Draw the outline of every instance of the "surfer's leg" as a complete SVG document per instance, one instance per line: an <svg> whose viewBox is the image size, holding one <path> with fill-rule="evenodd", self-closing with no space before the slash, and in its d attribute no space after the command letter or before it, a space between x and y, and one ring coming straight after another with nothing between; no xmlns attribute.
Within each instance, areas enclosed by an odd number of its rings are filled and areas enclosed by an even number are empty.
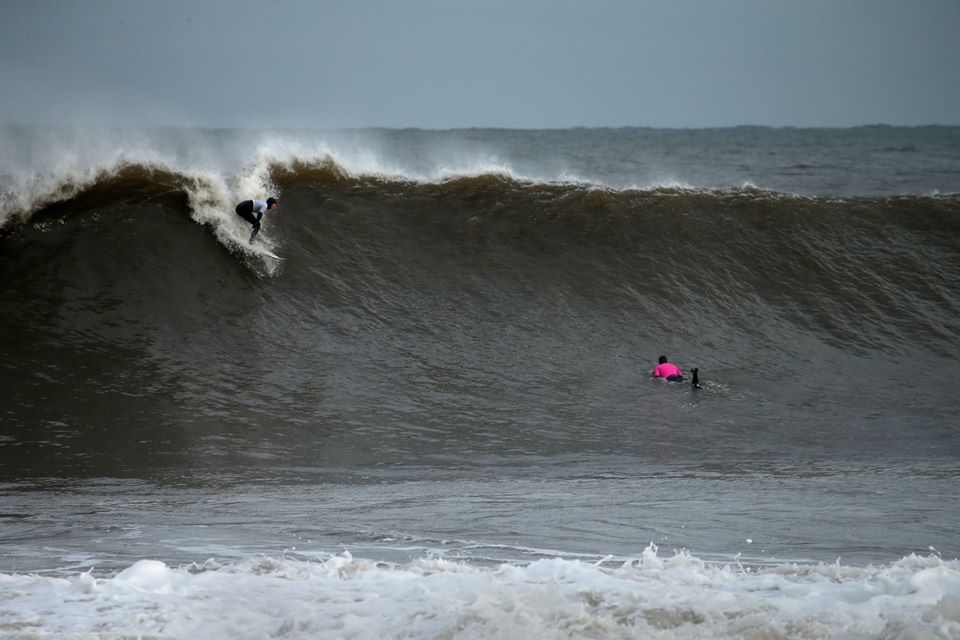
<svg viewBox="0 0 960 640"><path fill-rule="evenodd" d="M253 219L252 224L253 226L251 235L249 241L252 245L261 227L260 218L263 216L261 211L256 218L257 219Z"/></svg>
<svg viewBox="0 0 960 640"><path fill-rule="evenodd" d="M252 201L245 201L235 208L236 213L255 227L259 227L259 219L253 216L253 205Z"/></svg>

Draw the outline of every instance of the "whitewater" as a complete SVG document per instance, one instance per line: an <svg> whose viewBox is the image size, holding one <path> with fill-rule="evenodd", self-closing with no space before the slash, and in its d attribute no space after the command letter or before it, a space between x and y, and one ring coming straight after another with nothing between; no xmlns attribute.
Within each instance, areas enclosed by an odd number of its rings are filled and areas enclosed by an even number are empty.
<svg viewBox="0 0 960 640"><path fill-rule="evenodd" d="M858 569L837 565L791 566L752 570L738 565L711 566L685 552L662 557L652 545L638 558L610 566L557 559L536 561L525 566L475 567L426 557L401 566L355 559L348 554L316 559L262 558L224 566L216 561L174 569L156 560L142 560L109 578L86 572L62 579L20 575L0 577L6 596L5 607L34 612L18 617L5 614L4 630L43 637L323 637L368 638L438 637L643 638L876 637L955 638L960 634L960 574L957 563L912 556L887 567Z"/></svg>

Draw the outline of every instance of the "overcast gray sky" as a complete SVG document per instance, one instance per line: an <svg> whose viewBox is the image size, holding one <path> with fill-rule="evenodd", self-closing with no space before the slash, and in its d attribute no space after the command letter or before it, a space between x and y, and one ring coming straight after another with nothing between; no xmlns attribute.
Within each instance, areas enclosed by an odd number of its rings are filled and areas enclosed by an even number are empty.
<svg viewBox="0 0 960 640"><path fill-rule="evenodd" d="M781 126L847 126L865 124L960 124L960 0L343 0L0 0L0 123L239 126L384 127L513 127L624 126L693 127L750 124Z"/></svg>

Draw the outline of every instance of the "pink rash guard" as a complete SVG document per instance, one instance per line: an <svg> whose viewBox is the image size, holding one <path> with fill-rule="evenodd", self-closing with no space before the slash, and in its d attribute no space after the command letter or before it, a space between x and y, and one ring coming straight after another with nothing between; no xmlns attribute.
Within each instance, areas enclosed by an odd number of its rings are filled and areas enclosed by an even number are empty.
<svg viewBox="0 0 960 640"><path fill-rule="evenodd" d="M652 376L666 378L673 375L682 376L682 372L674 365L668 362L668 363L659 364L652 372Z"/></svg>

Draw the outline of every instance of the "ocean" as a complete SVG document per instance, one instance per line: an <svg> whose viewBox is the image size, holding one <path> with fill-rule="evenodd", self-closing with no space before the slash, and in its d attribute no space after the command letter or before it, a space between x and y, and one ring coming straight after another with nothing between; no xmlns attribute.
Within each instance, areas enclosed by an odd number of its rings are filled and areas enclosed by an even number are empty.
<svg viewBox="0 0 960 640"><path fill-rule="evenodd" d="M3 128L0 135L0 638L960 638L960 127L867 127L848 129L288 130ZM234 208L242 199L279 197L255 244ZM661 354L681 368L688 380L674 384L649 377ZM688 382L697 367L701 390Z"/></svg>

